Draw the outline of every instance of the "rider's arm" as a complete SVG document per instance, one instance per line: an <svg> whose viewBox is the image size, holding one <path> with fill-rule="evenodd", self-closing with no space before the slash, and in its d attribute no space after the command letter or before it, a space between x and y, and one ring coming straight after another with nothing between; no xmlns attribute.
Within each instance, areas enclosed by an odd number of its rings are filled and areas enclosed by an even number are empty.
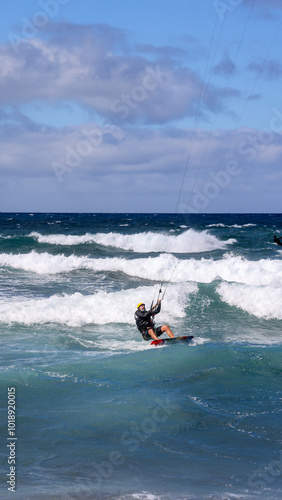
<svg viewBox="0 0 282 500"><path fill-rule="evenodd" d="M158 314L160 312L161 308L161 301L157 301L159 302L153 306L150 311L152 315L153 314Z"/></svg>

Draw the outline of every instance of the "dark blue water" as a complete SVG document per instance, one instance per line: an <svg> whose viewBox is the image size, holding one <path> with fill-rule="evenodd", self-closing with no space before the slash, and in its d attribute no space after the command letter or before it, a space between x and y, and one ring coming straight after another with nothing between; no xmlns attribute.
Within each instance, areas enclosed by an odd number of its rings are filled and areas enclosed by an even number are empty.
<svg viewBox="0 0 282 500"><path fill-rule="evenodd" d="M282 252L272 240L274 233L282 237L282 216L273 214L254 215L94 214L0 214L1 439L2 499L36 500L40 498L58 500L99 499L157 500L186 499L279 499L282 491L281 397ZM135 326L133 316L138 302L145 302L148 308L157 295L161 283L165 294L160 315L155 317L157 325L168 323L176 335L194 335L194 344L154 347L144 341ZM16 388L16 493L8 491L9 453L7 394L10 387Z"/></svg>

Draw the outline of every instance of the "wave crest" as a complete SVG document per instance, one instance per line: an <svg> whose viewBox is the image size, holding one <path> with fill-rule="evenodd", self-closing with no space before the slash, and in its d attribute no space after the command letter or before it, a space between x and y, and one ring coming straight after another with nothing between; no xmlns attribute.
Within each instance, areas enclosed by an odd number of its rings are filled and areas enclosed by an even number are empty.
<svg viewBox="0 0 282 500"><path fill-rule="evenodd" d="M40 274L50 274L67 273L77 270L85 269L95 272L122 272L130 276L159 282L161 281L210 283L218 279L230 282L244 283L250 285L257 285L282 284L282 260L277 260L262 259L258 261L250 261L239 256L233 256L228 254L222 259L215 260L211 259L180 259L170 254L162 254L156 257L139 258L128 260L124 258L90 258L86 256L66 256L62 254L54 255L46 252L40 253L33 251L27 254L0 254L0 266L7 266L12 268Z"/></svg>
<svg viewBox="0 0 282 500"><path fill-rule="evenodd" d="M33 231L30 235L40 243L45 243L55 245L75 245L95 243L107 247L112 247L142 253L160 252L175 253L196 253L217 250L222 250L226 249L228 245L233 244L237 240L231 239L223 241L205 231L199 232L189 228L188 230L178 235L169 235L161 233L150 232L138 233L129 235L118 233L101 233L93 234L87 233L84 235L62 235L58 234L50 235L42 235Z"/></svg>
<svg viewBox="0 0 282 500"><path fill-rule="evenodd" d="M229 305L237 307L259 318L270 319L275 319L282 320L282 315L281 303L282 301L282 291L281 287L270 285L262 287L249 286L245 284L237 284L221 283L217 290L222 300L229 304Z"/></svg>
<svg viewBox="0 0 282 500"><path fill-rule="evenodd" d="M134 320L133 316L138 302L145 302L149 308L154 292L154 287L140 287L135 289L131 289L114 292L99 291L93 295L85 296L80 293L76 293L71 295L54 295L49 298L18 301L1 301L0 318L0 322L9 324L14 323L18 323L26 325L39 324L54 323L76 327L82 326L88 324L112 324L121 323L134 325ZM183 318L185 315L185 308L189 302L189 295L197 291L197 286L193 284L173 285L167 290L166 299L167 306L164 306L160 314L157 318L159 323L166 322L170 322L178 318Z"/></svg>

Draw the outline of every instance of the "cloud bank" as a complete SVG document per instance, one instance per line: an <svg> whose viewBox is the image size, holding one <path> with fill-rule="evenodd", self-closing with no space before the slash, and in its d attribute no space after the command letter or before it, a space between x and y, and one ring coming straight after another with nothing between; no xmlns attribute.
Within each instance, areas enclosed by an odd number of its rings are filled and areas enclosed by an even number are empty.
<svg viewBox="0 0 282 500"><path fill-rule="evenodd" d="M8 43L0 45L0 143L1 149L0 170L2 177L2 198L10 208L8 193L17 190L26 201L14 210L23 210L28 196L34 202L44 200L44 210L53 210L52 195L62 193L62 205L67 193L76 192L81 201L84 193L94 193L98 196L133 196L149 208L148 200L167 198L166 211L175 211L179 193L184 204L199 192L203 193L214 176L225 170L231 161L237 166L228 170L228 176L238 173L224 188L224 193L229 193L229 199L236 200L236 190L261 189L262 185L272 186L273 178L266 170L271 162L273 172L280 176L282 116L275 115L276 129L269 127L269 133L264 136L253 128L240 128L236 133L222 128L209 130L209 124L216 111L223 116L232 113L231 103L243 97L239 88L226 87L226 78L231 74L240 72L227 51L212 69L222 85L203 82L201 75L188 64L189 55L186 50L166 45L156 47L149 44L131 46L126 31L107 25L83 26L51 22L41 33L41 37L28 37L15 45ZM24 110L24 106L32 104L59 106L75 104L89 113L89 121L81 125L58 127L35 123ZM278 79L281 74L281 65L273 60L266 65L265 74L270 79ZM188 127L179 122L186 119L197 120L207 124L206 129ZM247 66L250 73L259 72L259 63L253 61ZM192 39L187 42L195 46L197 41ZM181 181L186 168L185 179Z"/></svg>

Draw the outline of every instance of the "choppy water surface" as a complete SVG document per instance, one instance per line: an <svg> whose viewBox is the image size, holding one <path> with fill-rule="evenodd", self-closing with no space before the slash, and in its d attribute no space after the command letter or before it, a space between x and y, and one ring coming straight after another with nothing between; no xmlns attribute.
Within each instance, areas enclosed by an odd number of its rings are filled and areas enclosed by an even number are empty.
<svg viewBox="0 0 282 500"><path fill-rule="evenodd" d="M40 498L68 500L89 499L165 500L178 499L279 499L282 491L281 390L282 251L272 240L274 233L282 237L282 215L249 215L81 214L0 214L0 324L1 346L1 435L3 472L7 474L7 387L16 387L17 416L17 476L16 499L33 500ZM135 326L133 316L137 303L141 301L150 306L162 281L166 290L161 313L155 318L158 324L168 323L177 335L194 335L194 344L154 347L143 341ZM4 480L1 498L11 498Z"/></svg>

